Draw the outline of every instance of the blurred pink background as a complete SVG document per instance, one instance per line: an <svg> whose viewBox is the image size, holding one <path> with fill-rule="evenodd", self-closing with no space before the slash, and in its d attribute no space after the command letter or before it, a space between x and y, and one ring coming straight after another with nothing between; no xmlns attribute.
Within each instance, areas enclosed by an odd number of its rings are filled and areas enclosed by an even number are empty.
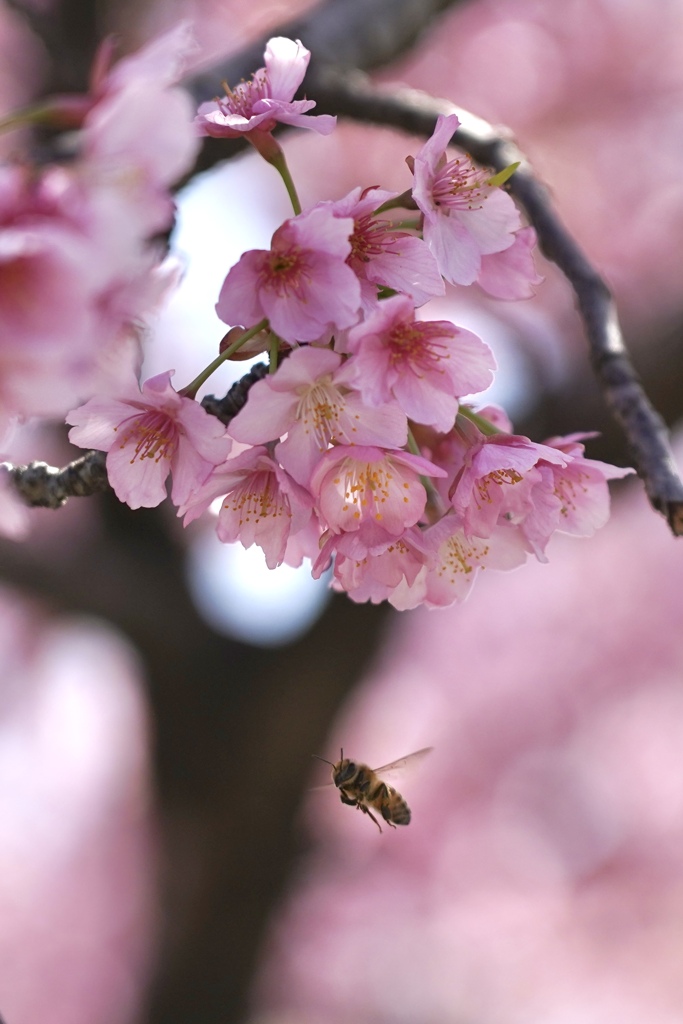
<svg viewBox="0 0 683 1024"><path fill-rule="evenodd" d="M364 817L341 805L334 790L309 795L304 820L317 839L276 923L257 991L257 1003L269 1021L330 1022L460 1021L589 1024L672 1023L683 1018L681 943L683 924L683 563L663 522L653 522L636 484L617 500L613 521L588 544L561 539L550 549L551 564L481 579L467 605L437 614L419 611L401 619L379 666L337 724L324 755L335 759L342 744L345 755L379 765L431 743L436 749L403 784L396 782L414 812L409 829L379 832Z"/></svg>
<svg viewBox="0 0 683 1024"><path fill-rule="evenodd" d="M253 1020L265 1024L642 1024L681 1024L683 1006L683 549L647 505L637 480L615 493L613 521L592 541L555 541L549 563L480 579L468 604L439 613L414 612L393 618L383 657L344 709L324 750L302 751L334 758L338 749L376 766L430 744L436 751L401 788L414 812L410 828L382 834L330 792L308 796L295 827L309 844L273 921L253 989ZM127 1024L139 1020L159 923L154 903L155 825L150 800L148 715L136 652L101 621L50 616L9 589L0 593L0 1012L8 1024ZM406 59L376 76L383 84L400 81L445 97L513 130L551 191L563 218L615 291L627 330L643 351L662 326L683 319L683 0L571 0L555 5L530 0L477 0L454 8ZM343 124L328 141L298 135L285 143L293 174L307 202L339 196L358 183L406 188L405 158L419 143L384 131ZM467 296L466 316L483 316L539 363L544 381L556 384L586 356L570 289L553 268L538 260L546 279L535 300L512 307ZM189 13L207 58L236 49L306 4L212 1L121 8L130 48ZM29 95L42 55L16 13L0 13L0 95L8 110ZM37 512L32 544L67 547L95 528L92 510L70 508L53 516Z"/></svg>

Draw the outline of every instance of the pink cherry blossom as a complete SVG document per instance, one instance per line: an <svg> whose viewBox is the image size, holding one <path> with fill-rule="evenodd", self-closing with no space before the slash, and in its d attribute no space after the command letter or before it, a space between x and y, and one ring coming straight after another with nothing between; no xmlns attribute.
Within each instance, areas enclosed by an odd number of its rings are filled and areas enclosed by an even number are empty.
<svg viewBox="0 0 683 1024"><path fill-rule="evenodd" d="M360 395L339 382L344 372L339 373L342 356L327 349L303 347L290 354L277 371L252 387L246 405L231 422L228 432L238 441L258 445L288 435L276 450L278 460L297 481L305 486L317 462L331 444L354 444L396 447L404 445L407 439L407 423L405 415L394 401L375 409L364 404Z"/></svg>
<svg viewBox="0 0 683 1024"><path fill-rule="evenodd" d="M500 252L482 256L480 272L476 281L482 289L496 298L507 300L516 300L533 297L535 287L545 279L536 270L533 259L532 251L536 244L536 233L532 227L524 227L516 231L513 244L508 248Z"/></svg>
<svg viewBox="0 0 683 1024"><path fill-rule="evenodd" d="M399 450L386 450L372 446L337 446L323 456L313 473L310 485L321 521L333 533L354 534L355 547L351 553L357 555L380 550L420 520L425 510L427 494L418 476L443 476L443 471L425 459Z"/></svg>
<svg viewBox="0 0 683 1024"><path fill-rule="evenodd" d="M536 443L518 435L496 434L491 436L480 435L465 454L464 463L451 488L451 500L454 510L461 516L464 529L468 536L489 537L502 517L517 524L532 511L534 487L541 481L541 473L536 467L541 459L550 465L566 466L571 459L557 449Z"/></svg>
<svg viewBox="0 0 683 1024"><path fill-rule="evenodd" d="M265 446L257 446L244 451L214 471L206 482L178 511L186 525L202 514L217 497L226 496L218 515L217 533L220 540L227 543L239 540L246 549L255 543L263 549L268 567L273 569L285 560L288 540L311 526L313 500L310 494L288 475L273 458Z"/></svg>
<svg viewBox="0 0 683 1024"><path fill-rule="evenodd" d="M360 307L360 286L357 278L345 261L351 250L349 238L354 226L351 218L336 218L328 206L321 205L287 221L273 234L271 250L251 250L230 270L222 286L216 309L219 318L229 324L253 325L266 316L274 331L287 342L314 341L331 329L349 327L357 321Z"/></svg>
<svg viewBox="0 0 683 1024"><path fill-rule="evenodd" d="M273 37L267 43L265 51L265 67L256 71L249 82L242 82L233 89L226 89L226 96L201 105L195 123L200 134L216 137L236 138L247 133L269 134L277 123L312 129L322 135L328 135L336 126L336 117L328 115L306 116L316 106L314 101L292 99L303 81L311 54L301 42L282 37Z"/></svg>
<svg viewBox="0 0 683 1024"><path fill-rule="evenodd" d="M373 187L362 190L358 186L345 197L329 204L337 217L353 217L354 227L351 236L351 252L347 261L361 281L363 307L366 313L377 306L377 286L386 287L410 296L416 306L420 306L430 298L443 295L445 287L435 259L424 241L405 231L396 230L390 220L374 215L374 210L398 194Z"/></svg>
<svg viewBox="0 0 683 1024"><path fill-rule="evenodd" d="M546 446L564 453L567 458L567 463L551 463L542 458L538 465L541 476L531 492L532 509L520 524L523 534L531 544L533 551L540 560L545 560L543 553L548 540L554 531L585 537L591 536L608 521L610 506L608 480L622 478L634 472L632 468L622 468L584 457L584 445L579 442L592 434L574 434L563 438L553 438L546 442Z"/></svg>
<svg viewBox="0 0 683 1024"><path fill-rule="evenodd" d="M317 579L329 565L334 554L334 577L332 583L334 589L345 593L353 600L359 603L367 602L378 603L389 598L400 585L412 586L423 567L433 560L433 555L424 543L422 531L417 527L409 527L398 537L387 544L384 549L371 554L367 553L359 557L347 556L342 552L348 535L329 534L311 573Z"/></svg>
<svg viewBox="0 0 683 1024"><path fill-rule="evenodd" d="M451 507L450 494L457 476L463 470L466 459L470 457L472 447L480 442L484 435L464 413L474 411L469 404L459 414L454 428L447 433L431 433L424 430L420 430L420 443L422 452L436 464L446 471L446 477L435 479L434 485L443 499L445 508ZM476 415L503 434L512 434L513 428L510 419L500 406L488 405L476 410Z"/></svg>
<svg viewBox="0 0 683 1024"><path fill-rule="evenodd" d="M516 527L504 525L496 528L487 539L467 535L458 516L450 513L423 532L422 543L433 552L433 557L420 571L412 583L405 579L399 583L387 600L399 610L406 610L423 604L431 608L448 606L467 597L479 571L486 568L509 571L525 563L527 555L524 539Z"/></svg>
<svg viewBox="0 0 683 1024"><path fill-rule="evenodd" d="M350 330L345 344L348 351L355 354L349 365L351 378L369 404L376 406L395 398L409 418L442 431L451 430L458 408L458 397L483 390L492 382L496 364L489 347L474 334L447 321L416 321L412 299L399 295L383 301L365 321Z"/></svg>
<svg viewBox="0 0 683 1024"><path fill-rule="evenodd" d="M99 449L108 452L106 465L109 480L118 498L133 508L157 506L166 496L166 480L170 472L173 478L171 495L173 503L181 506L207 478L213 467L226 459L232 445L221 422L206 413L198 403L177 393L169 382L174 371L166 371L144 382L140 390L134 382L118 399L96 397L66 415L66 422L74 426L69 435L72 442L83 447Z"/></svg>
<svg viewBox="0 0 683 1024"><path fill-rule="evenodd" d="M468 156L446 161L446 148L460 122L456 115L439 116L433 135L415 156L413 197L424 216L424 238L436 258L441 274L453 284L471 285L480 275L482 256L503 251L515 242L515 233L521 226L519 214L510 196L500 188L488 184L489 173L474 166Z"/></svg>

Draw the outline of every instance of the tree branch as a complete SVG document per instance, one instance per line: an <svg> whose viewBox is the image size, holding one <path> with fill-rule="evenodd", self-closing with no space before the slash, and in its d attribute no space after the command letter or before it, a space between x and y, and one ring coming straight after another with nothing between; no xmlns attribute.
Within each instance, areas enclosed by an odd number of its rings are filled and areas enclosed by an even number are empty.
<svg viewBox="0 0 683 1024"><path fill-rule="evenodd" d="M106 454L99 451L91 451L60 469L35 461L23 466L11 466L5 462L10 475L19 493L27 505L55 509L62 507L69 497L83 497L106 491L110 486L107 476L105 464Z"/></svg>

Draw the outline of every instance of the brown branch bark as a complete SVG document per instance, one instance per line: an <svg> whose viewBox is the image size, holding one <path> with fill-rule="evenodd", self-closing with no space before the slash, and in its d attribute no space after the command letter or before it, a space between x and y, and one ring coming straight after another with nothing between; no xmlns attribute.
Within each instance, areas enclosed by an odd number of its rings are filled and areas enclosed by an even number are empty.
<svg viewBox="0 0 683 1024"><path fill-rule="evenodd" d="M8 466L11 477L20 495L29 506L56 509L65 504L69 497L83 497L107 491L110 487L105 466L105 453L98 451L92 451L59 469L37 461L21 466Z"/></svg>

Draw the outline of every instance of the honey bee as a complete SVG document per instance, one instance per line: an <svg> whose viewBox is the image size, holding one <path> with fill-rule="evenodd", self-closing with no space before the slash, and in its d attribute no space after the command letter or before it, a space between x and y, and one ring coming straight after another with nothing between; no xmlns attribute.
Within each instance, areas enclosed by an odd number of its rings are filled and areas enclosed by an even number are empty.
<svg viewBox="0 0 683 1024"><path fill-rule="evenodd" d="M341 802L359 809L362 813L367 814L382 832L381 825L370 809L371 807L378 812L389 826L408 825L411 820L411 812L405 800L400 793L378 777L384 774L397 772L425 757L434 748L428 747L374 770L367 765L344 757L343 748L339 762L331 762L317 755L312 755L331 766L332 782L327 785L334 785L339 789ZM319 789L328 787L315 787Z"/></svg>

